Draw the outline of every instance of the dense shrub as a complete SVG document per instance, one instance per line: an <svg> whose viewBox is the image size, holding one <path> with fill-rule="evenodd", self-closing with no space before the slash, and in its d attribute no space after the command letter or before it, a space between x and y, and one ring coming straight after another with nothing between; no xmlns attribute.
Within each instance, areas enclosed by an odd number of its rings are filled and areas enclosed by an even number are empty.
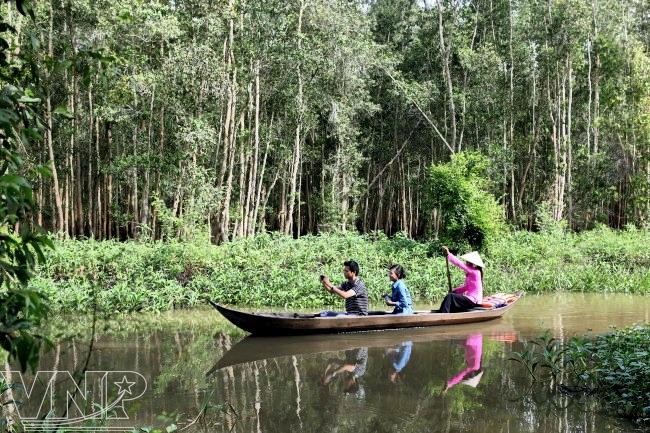
<svg viewBox="0 0 650 433"><path fill-rule="evenodd" d="M441 243L460 249L481 249L498 236L504 229L503 210L492 195L488 192L489 188L487 173L489 162L484 156L473 152L462 152L454 155L449 163L432 165L429 171L428 196L429 209L437 209L441 217L442 223L438 233L434 233L439 239Z"/></svg>
<svg viewBox="0 0 650 433"><path fill-rule="evenodd" d="M485 274L487 287L498 287L531 292L571 291L639 293L650 293L650 250L647 246L650 241L650 232L633 230L623 231L614 231L605 227L579 234L568 232L555 231L542 233L516 232L508 235L496 241L490 250L489 260L490 270Z"/></svg>
<svg viewBox="0 0 650 433"><path fill-rule="evenodd" d="M302 237L296 240L282 235L268 234L217 246L198 243L150 243L103 241L60 241L30 285L43 289L51 297L53 309L69 311L89 311L96 304L100 310L117 311L162 310L195 306L209 297L223 303L251 306L271 306L309 309L340 306L342 301L323 290L318 281L319 274L328 274L334 282L342 280L341 263L350 258L357 260L375 308L384 308L379 296L390 289L385 267L392 263L401 263L408 271L407 284L417 301L425 303L438 302L447 291L444 259L431 244L418 242L399 236L390 239L380 233L372 235L336 234ZM617 232L601 229L583 234L514 232L494 241L486 260L485 292L510 291L546 292L559 290L605 292L650 293L650 231ZM463 274L452 270L454 285L462 283Z"/></svg>

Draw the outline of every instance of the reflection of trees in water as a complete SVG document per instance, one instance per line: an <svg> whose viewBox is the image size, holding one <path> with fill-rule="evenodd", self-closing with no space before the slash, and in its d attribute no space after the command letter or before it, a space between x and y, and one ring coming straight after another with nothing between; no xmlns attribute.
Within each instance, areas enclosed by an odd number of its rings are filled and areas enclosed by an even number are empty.
<svg viewBox="0 0 650 433"><path fill-rule="evenodd" d="M267 359L221 369L207 378L204 373L236 343L230 336L197 330L134 333L118 338L98 337L90 368L95 369L133 369L145 375L150 388L133 409L132 425L159 425L156 415L177 412L179 428L194 422L186 431L236 432L336 431L341 432L448 432L457 431L478 432L513 431L546 432L572 431L597 432L605 429L591 406L580 407L563 405L567 402L560 396L549 399L542 394L523 392L528 383L527 373L508 361L511 345L485 339L483 343L482 363L485 372L477 388L458 385L442 396L443 385L466 364L461 341L436 341L413 344L410 359L394 384L389 379L393 364L384 347L370 348L363 383L365 394L362 399L343 392L341 383L326 387L321 384L322 374L331 358L345 359L345 351ZM60 345L57 368L70 369L79 365L85 357L85 343L75 341ZM43 357L41 369L55 365L56 351Z"/></svg>
<svg viewBox="0 0 650 433"><path fill-rule="evenodd" d="M225 353L224 345L213 339L209 333L192 331L186 332L136 332L132 330L125 334L119 333L118 337L95 336L87 370L101 371L132 370L142 373L147 381L148 389L145 395L131 404L130 420L115 421L115 425L146 425L157 424L156 417L161 414L175 411L190 415L205 399L205 367L213 358L213 353ZM83 371L88 353L89 341L78 333L77 338L58 341L52 350L43 353L37 370L68 372L74 377L83 377ZM63 381L66 376L55 375L58 389L65 390L74 386ZM65 408L65 399L56 399L58 416ZM98 393L95 384L91 384L90 390L92 394ZM29 401L40 401L40 395L33 395ZM31 384L32 376L28 374L25 379ZM30 408L26 407L25 412L29 413Z"/></svg>
<svg viewBox="0 0 650 433"><path fill-rule="evenodd" d="M333 356L344 357L343 353L316 354L296 357L301 375L301 419L304 426L321 431L354 432L384 432L456 431L479 432L508 431L552 432L581 430L587 432L601 431L605 428L593 412L582 412L573 407L558 406L554 411L547 411L544 402L513 398L526 382L525 372L516 371L508 361L510 347L499 342L485 341L483 357L485 373L478 387L458 386L444 395L440 395L445 381L464 365L464 349L456 342L436 342L414 345L412 357L400 382L392 383L387 379L392 366L383 348L370 348L367 371L364 377L365 399L357 399L342 393L339 386L324 387L318 383L323 371ZM299 422L295 414L295 382L291 380L293 357L270 360L264 372L273 384L273 390L262 389L259 394L261 409L254 421L260 423L263 431L291 431L299 429ZM232 368L242 385L246 383L249 368L262 365L260 360ZM235 427L235 431L256 431L257 425L250 422L251 417L244 415ZM237 394L233 403L245 414L247 401L245 395Z"/></svg>

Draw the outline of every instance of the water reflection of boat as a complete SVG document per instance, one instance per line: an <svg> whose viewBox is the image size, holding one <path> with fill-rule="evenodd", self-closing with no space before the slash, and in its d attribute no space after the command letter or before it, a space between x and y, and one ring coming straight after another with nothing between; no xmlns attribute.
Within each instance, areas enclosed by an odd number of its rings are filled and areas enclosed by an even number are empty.
<svg viewBox="0 0 650 433"><path fill-rule="evenodd" d="M444 326L433 328L413 328L381 332L355 333L303 336L285 336L266 338L251 336L245 338L232 347L212 368L207 374L228 366L266 359L306 354L330 352L338 352L363 347L381 347L386 348L398 345L405 341L411 341L415 343L441 340L464 339L469 335L479 332L488 338L503 341L512 341L516 339L516 332L512 324L502 321L496 321L482 324L479 330L475 325L468 324L453 326Z"/></svg>
<svg viewBox="0 0 650 433"><path fill-rule="evenodd" d="M267 336L311 334L334 333L363 331L462 324L494 320L504 315L521 298L522 294L511 295L512 302L499 308L480 310L475 310L459 313L437 313L429 311L418 312L410 315L397 315L384 312L371 312L366 316L359 316L343 315L331 317L314 317L314 315L303 315L292 313L253 313L236 310L211 302L211 303L222 315L236 326L254 335Z"/></svg>

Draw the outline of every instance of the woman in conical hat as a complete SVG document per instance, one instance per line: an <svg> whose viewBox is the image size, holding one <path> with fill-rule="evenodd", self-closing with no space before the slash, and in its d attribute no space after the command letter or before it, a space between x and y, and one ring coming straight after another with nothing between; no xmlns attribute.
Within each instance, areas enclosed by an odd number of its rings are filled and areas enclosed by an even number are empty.
<svg viewBox="0 0 650 433"><path fill-rule="evenodd" d="M450 253L447 247L443 245L443 249L449 262L465 272L465 279L464 284L456 288L445 297L438 312L445 313L450 313L467 311L479 305L483 299L483 289L482 285L484 264L478 252L473 251L464 255L459 258Z"/></svg>

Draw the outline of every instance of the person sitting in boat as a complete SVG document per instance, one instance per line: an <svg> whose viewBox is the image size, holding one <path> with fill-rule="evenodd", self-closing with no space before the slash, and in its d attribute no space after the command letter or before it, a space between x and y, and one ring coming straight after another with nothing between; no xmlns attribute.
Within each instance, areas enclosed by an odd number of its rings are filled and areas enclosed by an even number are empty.
<svg viewBox="0 0 650 433"><path fill-rule="evenodd" d="M403 267L398 264L394 264L389 267L388 276L392 283L391 288L391 294L384 296L387 305L395 307L392 313L395 314L412 314L413 312L411 295L404 281L406 277L406 273Z"/></svg>
<svg viewBox="0 0 650 433"><path fill-rule="evenodd" d="M483 290L482 285L484 264L480 256L477 252L470 252L458 258L452 254L446 246L442 246L448 261L465 272L465 279L464 284L445 296L438 311L441 313L451 313L467 311L478 306L483 301Z"/></svg>
<svg viewBox="0 0 650 433"><path fill-rule="evenodd" d="M368 297L367 290L363 281L358 277L359 273L359 266L354 260L344 261L343 268L343 274L346 280L339 287L335 286L330 282L329 278L323 275L321 277L321 284L331 293L333 293L345 300L345 306L346 314L351 315L362 315L364 316L368 314ZM327 311L320 314L322 316L333 316L341 313Z"/></svg>

